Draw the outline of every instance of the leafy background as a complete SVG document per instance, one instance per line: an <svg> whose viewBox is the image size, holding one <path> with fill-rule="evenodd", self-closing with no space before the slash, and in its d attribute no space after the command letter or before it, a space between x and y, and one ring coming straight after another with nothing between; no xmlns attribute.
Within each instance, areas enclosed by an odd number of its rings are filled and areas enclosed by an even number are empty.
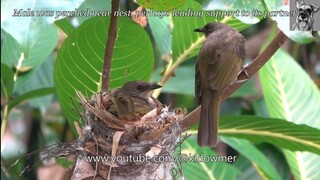
<svg viewBox="0 0 320 180"><path fill-rule="evenodd" d="M95 17L86 21L78 28L74 30L66 40L62 46L57 57L56 67L54 77L55 75L56 88L61 106L64 111L67 118L72 126L74 120L79 120L78 114L74 109L72 101L78 101L76 95L76 90L80 91L84 94L92 95L94 93L99 91L101 78L101 69L103 62L104 52L107 32L109 27L109 17ZM125 81L138 80L136 79L147 80L150 78L152 72L154 63L152 45L149 37L143 28L128 18L120 17L118 25L117 39L115 44L112 62L110 83L112 88L121 86ZM68 20L64 23L70 23ZM128 31L133 34L127 33Z"/></svg>
<svg viewBox="0 0 320 180"><path fill-rule="evenodd" d="M142 27L127 17L119 17L117 37L111 67L111 88L119 87L126 81L139 79L155 81L164 85L163 89L154 93L163 103L185 108L190 112L197 106L194 99L194 67L199 50L206 37L192 31L210 22L221 21L242 32L254 48L248 48L248 62L256 56L249 55L260 51L275 35L276 24L289 38L286 45L278 51L260 71L226 101L222 105L220 124L220 143L216 149L198 148L194 134L197 129L196 125L187 132L191 135L175 153L180 154L204 154L212 156L223 155L237 156L236 162L182 163L182 172L186 179L320 179L320 129L320 112L319 71L319 46L309 33L299 33L288 30L289 19L282 17L227 17L218 18L210 17L184 17L178 16L158 18L160 17L148 17L148 27ZM43 1L2 0L1 5L1 95L2 114L1 135L2 152L1 156L8 167L20 155L58 141L69 141L77 137L74 127L74 121L81 122L78 114L75 109L80 109L75 93L78 89L89 96L101 90L101 73L106 39L109 23L109 17L73 17L56 19L52 17L12 17L14 9L49 10L85 10L89 8L93 10L106 11L110 10L110 0L105 1L95 0ZM121 2L120 10L135 9L141 4L150 10L165 11L172 9L186 11L191 8L196 11L229 11L239 9L249 11L256 9L262 12L289 8L285 1L277 1L262 0L251 2L237 0L219 1L205 0L201 1L191 0L182 1L178 0L157 2L157 1L138 0L136 4L129 0ZM17 177L26 165L38 164L35 156L28 159L23 158L9 170L11 177ZM25 179L34 179L38 168L32 168L31 172L22 174ZM173 69L175 73L166 80ZM270 28L266 36L261 35ZM7 179L2 171L1 177ZM56 175L63 173L59 171Z"/></svg>

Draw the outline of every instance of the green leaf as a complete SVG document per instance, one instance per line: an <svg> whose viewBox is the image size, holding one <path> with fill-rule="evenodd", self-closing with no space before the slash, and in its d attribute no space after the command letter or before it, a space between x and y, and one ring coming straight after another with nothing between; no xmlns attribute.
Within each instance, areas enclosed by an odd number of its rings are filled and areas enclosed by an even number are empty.
<svg viewBox="0 0 320 180"><path fill-rule="evenodd" d="M2 9L1 18L1 27L15 39L16 39L20 46L25 50L36 44L39 39L41 39L42 34L46 34L47 29L53 21L65 17L56 18L57 12L55 11L74 11L84 0L71 0L67 1L63 0L36 0L32 1L18 0L1 0L1 11ZM26 12L27 16L14 16L14 8L18 11L21 9ZM51 11L47 15L39 14L39 11ZM49 33L46 38L52 38ZM18 13L15 14L18 15Z"/></svg>
<svg viewBox="0 0 320 180"><path fill-rule="evenodd" d="M80 120L79 116L74 110L72 100L77 106L79 102L76 96L76 91L80 91L84 94L89 96L96 92L100 91L101 74L102 70L107 33L109 26L109 17L93 17L85 22L78 28L70 34L63 44L58 54L55 70L55 82L58 96L61 107L66 116L71 127L74 127L73 122ZM118 28L117 37L113 54L111 70L111 88L120 87L125 81L136 80L149 80L153 69L154 59L152 45L148 35L143 28L134 22L130 18L124 17L118 17Z"/></svg>
<svg viewBox="0 0 320 180"><path fill-rule="evenodd" d="M9 111L14 107L17 105L18 105L24 101L29 100L33 98L35 98L48 95L55 93L55 89L51 87L47 88L37 89L36 90L30 91L22 95L17 97L9 102L8 109Z"/></svg>
<svg viewBox="0 0 320 180"><path fill-rule="evenodd" d="M20 64L20 68L31 68L42 63L50 54L54 48L57 43L58 35L54 27L49 25L47 28L43 28L39 27L37 34L38 39L31 43L26 47L20 46L14 38L8 34L5 36L4 41L3 48L2 62L6 64L10 67L14 67L18 68ZM21 53L23 53L23 57L24 58L20 59ZM29 34L28 36L33 36Z"/></svg>
<svg viewBox="0 0 320 180"><path fill-rule="evenodd" d="M214 1L210 0L204 0L204 9L209 10L218 10L228 12L232 11L237 12L237 15L234 15L234 17L247 24L253 24L258 23L263 16L263 14L265 10L264 1L261 0L257 1L250 1L230 0L218 0ZM261 12L261 16L254 16L252 12L253 10L257 10ZM249 12L248 16L244 15L247 13L242 13L245 11Z"/></svg>
<svg viewBox="0 0 320 180"><path fill-rule="evenodd" d="M173 60L178 62L180 58L184 60L193 56L191 55L194 50L199 51L201 44L204 42L205 38L202 34L194 32L194 29L201 27L210 22L217 21L211 17L206 17L200 18L193 16L173 16L173 20L174 27L173 32L172 46ZM195 11L201 11L201 5L197 2L192 0L188 0L183 6L178 9L178 11L187 11L188 9L192 9ZM192 55L195 56L196 52Z"/></svg>
<svg viewBox="0 0 320 180"><path fill-rule="evenodd" d="M254 116L248 116L243 115L241 116L223 116L220 118L219 135L231 136L239 138L243 138L252 141L256 143L266 142L274 145L278 147L285 148L294 151L307 151L315 153L320 155L320 130L309 126L303 125L298 125L291 122L286 121L278 119L265 118Z"/></svg>
<svg viewBox="0 0 320 180"><path fill-rule="evenodd" d="M1 62L6 64L10 67L15 67L19 75L23 73L23 76L17 78L16 86L19 86L25 82L40 66L40 65L52 52L57 43L58 37L56 29L52 26L52 22L63 17L55 18L59 11L74 11L84 0L37 0L33 1L15 0L3 0L1 3L1 27L8 35L4 38L1 56ZM43 14L44 10L46 14Z"/></svg>
<svg viewBox="0 0 320 180"><path fill-rule="evenodd" d="M264 100L265 99L262 98L258 99L254 101L253 102L253 108L255 112L255 115L265 117L269 117L268 111Z"/></svg>
<svg viewBox="0 0 320 180"><path fill-rule="evenodd" d="M241 170L241 174L237 176L237 180L261 180L263 179L259 173L257 171L252 165L252 162L249 160L244 156L241 156L237 158L237 160L234 165L235 165L235 167L239 169L240 172Z"/></svg>
<svg viewBox="0 0 320 180"><path fill-rule="evenodd" d="M137 0L137 3L142 6L149 9L153 9L159 11L166 11L178 8L179 7L184 4L186 0L160 0L162 1L156 0Z"/></svg>
<svg viewBox="0 0 320 180"><path fill-rule="evenodd" d="M89 8L91 12L104 12L111 11L111 0L102 1L100 0L89 0L91 1L86 0L88 1L83 1L79 8L80 11L87 11ZM79 16L75 18L79 21L80 25L81 24L86 20L93 16ZM100 16L102 16L101 14Z"/></svg>
<svg viewBox="0 0 320 180"><path fill-rule="evenodd" d="M64 18L56 21L55 22L54 24L62 31L66 34L67 37L75 28L71 23L69 19L65 18Z"/></svg>
<svg viewBox="0 0 320 180"><path fill-rule="evenodd" d="M156 43L158 48L159 48L161 55L167 54L171 53L172 41L172 35L170 27L170 19L169 17L165 17L161 18L154 16L150 16L149 18L148 16L148 21L151 31Z"/></svg>
<svg viewBox="0 0 320 180"><path fill-rule="evenodd" d="M320 92L314 83L301 67L296 63L294 59L281 48L277 52L259 72L262 84L263 92L270 116L279 118L283 118L296 123L302 124L309 124L309 125L320 129Z"/></svg>
<svg viewBox="0 0 320 180"><path fill-rule="evenodd" d="M262 174L260 175L266 179L281 179L279 175L274 167L264 154L257 148L248 141L247 140L239 139L228 137L222 137L221 139L228 144L233 148L250 160L258 169Z"/></svg>
<svg viewBox="0 0 320 180"><path fill-rule="evenodd" d="M264 143L262 144L257 145L257 148L260 149L269 160L273 165L273 167L276 167L277 171L279 174L282 180L289 180L292 178L292 174L288 164L282 150L270 144Z"/></svg>
<svg viewBox="0 0 320 180"><path fill-rule="evenodd" d="M196 140L192 137L186 140L182 145L182 149L180 157L182 161L183 174L186 179L222 179L235 180L237 175L241 173L236 168L227 162L233 162L238 158L235 156L220 156L215 153L209 147L201 148L197 145Z"/></svg>
<svg viewBox="0 0 320 180"><path fill-rule="evenodd" d="M9 34L7 33L2 33L4 34L2 47L1 48L1 63L5 64L10 68L12 68L17 67L20 57L22 53L21 49L19 45L15 39ZM28 68L27 66L26 68Z"/></svg>
<svg viewBox="0 0 320 180"><path fill-rule="evenodd" d="M53 79L53 66L54 66L53 62L54 60L52 56L50 56L40 67L30 78L27 83L24 84L20 86L17 90L20 96L21 95L34 90L45 88L49 88L54 86ZM54 96L50 95L48 96L46 96L38 98L31 99L27 102L34 107L41 109L43 113L52 101L53 97Z"/></svg>
<svg viewBox="0 0 320 180"><path fill-rule="evenodd" d="M164 87L162 91L168 93L172 93L190 95L194 95L194 80L195 78L194 65L190 66L191 65L182 65L177 68L175 72L175 76L170 78ZM159 81L161 77L160 75L162 70L158 68L153 75L152 80L155 81Z"/></svg>
<svg viewBox="0 0 320 180"><path fill-rule="evenodd" d="M305 124L320 129L320 94L319 90L314 83L306 73L294 60L291 56L281 49L280 48L277 52L259 72L261 80L262 88L265 100L270 116L284 119L299 124ZM297 152L293 153L288 151L284 151L292 171L294 174L296 179L320 179L320 172L318 171L320 168L320 156L305 152ZM319 138L319 136L314 136L315 140Z"/></svg>
<svg viewBox="0 0 320 180"><path fill-rule="evenodd" d="M6 65L1 63L1 96L3 96L7 98L7 99L12 95L14 87L13 73L11 69Z"/></svg>
<svg viewBox="0 0 320 180"><path fill-rule="evenodd" d="M20 45L18 43L10 34L6 34L4 38L2 47L1 52L1 62L5 64L10 68L15 68L15 77L17 74L17 78L15 84L16 87L24 84L31 76L49 56L51 54L57 43L58 38L58 34L53 26L49 26L42 30L39 26L37 37L38 37L33 44L29 44L25 49Z"/></svg>
<svg viewBox="0 0 320 180"><path fill-rule="evenodd" d="M199 33L194 32L194 29L201 27L208 23L213 22L221 21L223 19L216 19L212 17L208 16L204 16L201 18L194 16L173 16L173 22L174 26L173 33L172 45L173 61L179 63L181 63L187 59L197 55L199 52L201 46L205 39L204 35ZM188 9L192 9L195 11L202 11L201 6L197 1L189 0L180 8L176 11L188 11ZM226 24L227 24L240 31L250 26L250 25L245 24L234 18L225 18Z"/></svg>

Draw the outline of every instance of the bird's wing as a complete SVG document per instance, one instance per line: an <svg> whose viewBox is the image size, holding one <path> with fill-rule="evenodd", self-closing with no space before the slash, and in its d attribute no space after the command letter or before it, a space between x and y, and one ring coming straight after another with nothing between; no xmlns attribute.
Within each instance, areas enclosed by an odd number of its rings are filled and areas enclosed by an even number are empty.
<svg viewBox="0 0 320 180"><path fill-rule="evenodd" d="M195 93L197 100L198 104L200 104L201 100L202 89L201 80L201 75L199 69L198 63L197 61L195 68Z"/></svg>
<svg viewBox="0 0 320 180"><path fill-rule="evenodd" d="M240 33L237 37L239 40L237 44L235 44L234 51L234 52L237 56L243 60L246 58L247 54L246 55L245 44L245 39Z"/></svg>
<svg viewBox="0 0 320 180"><path fill-rule="evenodd" d="M131 113L134 112L134 103L132 99L128 97L115 97L111 99L113 103L112 107L111 105L111 110L117 113L118 117L120 115L126 115Z"/></svg>
<svg viewBox="0 0 320 180"><path fill-rule="evenodd" d="M226 44L224 45L220 44L215 47L215 51L211 51L210 57L214 59L209 62L214 62L209 64L208 65L208 84L211 90L219 92L218 94L222 93L229 85L235 81L237 76L243 65L243 60L246 55L244 47L244 43L240 42L236 44Z"/></svg>
<svg viewBox="0 0 320 180"><path fill-rule="evenodd" d="M235 81L238 74L241 69L243 64L243 60L240 58L229 53L221 53L220 58L221 56L221 60L219 60L216 64L208 66L209 69L215 69L213 70L209 70L208 73L208 79L209 83L208 83L211 90L219 91L218 92L219 94L223 92L227 87Z"/></svg>

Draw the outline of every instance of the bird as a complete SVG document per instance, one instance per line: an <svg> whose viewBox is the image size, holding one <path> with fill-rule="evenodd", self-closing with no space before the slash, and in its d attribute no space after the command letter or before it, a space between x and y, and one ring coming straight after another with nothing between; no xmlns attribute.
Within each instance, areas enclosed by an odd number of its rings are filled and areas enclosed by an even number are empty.
<svg viewBox="0 0 320 180"><path fill-rule="evenodd" d="M207 23L204 27L193 30L196 32L200 32L204 34L206 38L200 50L195 67L195 94L199 104L201 105L201 112L197 138L198 146L216 147L217 142L221 96L224 91L233 83L237 81L237 76L242 69L244 60L246 56L245 41L244 36L234 29L220 22Z"/></svg>
<svg viewBox="0 0 320 180"><path fill-rule="evenodd" d="M104 99L106 109L113 114L128 120L134 120L137 115L143 115L149 112L160 105L161 105L160 101L159 101L151 96L152 91L156 89L163 87L155 83L150 83L150 82L135 80L137 81L131 81L127 82L120 88L113 90L107 98L108 99Z"/></svg>

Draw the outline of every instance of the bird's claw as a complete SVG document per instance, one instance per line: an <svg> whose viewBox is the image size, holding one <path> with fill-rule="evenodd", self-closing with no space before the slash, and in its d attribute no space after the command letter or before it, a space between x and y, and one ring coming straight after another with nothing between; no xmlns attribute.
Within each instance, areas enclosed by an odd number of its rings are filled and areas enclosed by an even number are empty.
<svg viewBox="0 0 320 180"><path fill-rule="evenodd" d="M239 80L237 79L236 83L243 83L247 81L247 80L251 78L251 77L248 72L247 69L247 65L246 65L241 69L243 70L239 71L238 76L242 73L243 73L247 76L246 79Z"/></svg>

